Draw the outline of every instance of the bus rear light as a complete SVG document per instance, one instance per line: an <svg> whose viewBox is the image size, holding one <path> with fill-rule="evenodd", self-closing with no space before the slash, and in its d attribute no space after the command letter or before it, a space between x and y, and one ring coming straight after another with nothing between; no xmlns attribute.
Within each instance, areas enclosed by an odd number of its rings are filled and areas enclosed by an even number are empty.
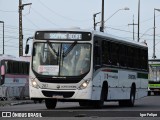
<svg viewBox="0 0 160 120"><path fill-rule="evenodd" d="M85 80L83 83L82 83L78 89L85 89L88 85L90 81L90 79Z"/></svg>

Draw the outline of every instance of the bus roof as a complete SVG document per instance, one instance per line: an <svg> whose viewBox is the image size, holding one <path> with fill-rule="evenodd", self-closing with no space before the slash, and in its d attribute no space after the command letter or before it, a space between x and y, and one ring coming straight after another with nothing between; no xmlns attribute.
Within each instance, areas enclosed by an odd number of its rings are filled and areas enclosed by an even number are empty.
<svg viewBox="0 0 160 120"><path fill-rule="evenodd" d="M131 40L116 36L106 33L93 30L81 29L78 27L74 27L72 28L67 28L53 29L41 30L37 30L35 33L38 31L70 31L85 32L90 32L94 35L105 37L116 42L119 42L133 45L142 47L146 47L147 49L147 44L144 42L138 42Z"/></svg>
<svg viewBox="0 0 160 120"><path fill-rule="evenodd" d="M106 33L95 31L93 33L98 36L106 37L107 38L111 40L116 42L120 42L124 43L138 46L145 47L147 48L147 44L144 42L137 42L133 40L131 40L124 38L116 36Z"/></svg>

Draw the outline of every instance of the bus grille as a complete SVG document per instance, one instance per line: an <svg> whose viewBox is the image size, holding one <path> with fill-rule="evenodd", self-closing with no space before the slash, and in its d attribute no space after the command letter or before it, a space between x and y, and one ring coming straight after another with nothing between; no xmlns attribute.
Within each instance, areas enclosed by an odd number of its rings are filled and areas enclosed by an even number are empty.
<svg viewBox="0 0 160 120"><path fill-rule="evenodd" d="M54 91L42 91L43 95L47 97L59 96L63 96L63 98L68 98L73 96L75 92L65 92L67 91L63 92L65 91L60 92Z"/></svg>

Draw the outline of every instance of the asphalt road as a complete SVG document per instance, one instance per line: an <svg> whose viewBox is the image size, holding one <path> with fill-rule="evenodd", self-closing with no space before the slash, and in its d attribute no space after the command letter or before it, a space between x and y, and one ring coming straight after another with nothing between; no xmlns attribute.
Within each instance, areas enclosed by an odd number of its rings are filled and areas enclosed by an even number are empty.
<svg viewBox="0 0 160 120"><path fill-rule="evenodd" d="M25 119L29 117L31 119L40 119L47 120L53 118L65 120L70 119L68 120L84 119L88 120L95 119L104 119L117 120L121 118L123 120L134 119L132 120L138 119L136 120L143 119L148 119L148 120L152 119L156 120L160 119L160 96L150 96L136 100L135 105L134 107L120 107L117 102L106 102L103 108L101 109L95 109L87 107L80 107L78 103L58 102L56 109L52 110L47 110L44 103L39 104L41 103L34 104L33 102L29 102L29 104L9 105L4 106L0 106L1 115L0 116L2 116L2 111L4 116L7 114L5 112L9 112L10 115L10 112L12 117L11 119ZM1 119L9 119L11 118L7 117Z"/></svg>

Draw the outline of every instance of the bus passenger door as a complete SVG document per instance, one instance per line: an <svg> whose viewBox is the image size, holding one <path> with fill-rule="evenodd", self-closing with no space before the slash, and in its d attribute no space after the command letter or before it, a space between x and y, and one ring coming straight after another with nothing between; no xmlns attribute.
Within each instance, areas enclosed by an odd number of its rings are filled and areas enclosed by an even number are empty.
<svg viewBox="0 0 160 120"><path fill-rule="evenodd" d="M92 95L92 99L94 100L98 100L100 99L101 89L102 83L102 79L101 64L101 40L97 39L99 40L95 40L94 43L93 58L93 87L92 91L93 91Z"/></svg>

